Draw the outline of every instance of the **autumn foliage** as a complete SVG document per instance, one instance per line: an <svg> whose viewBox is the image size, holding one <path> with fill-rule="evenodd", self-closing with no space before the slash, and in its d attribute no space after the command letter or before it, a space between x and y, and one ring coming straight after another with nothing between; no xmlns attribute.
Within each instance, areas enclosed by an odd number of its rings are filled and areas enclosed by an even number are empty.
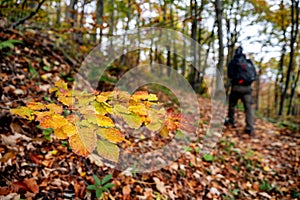
<svg viewBox="0 0 300 200"><path fill-rule="evenodd" d="M68 139L70 146L74 152L82 156L87 156L96 149L97 153L104 158L117 163L120 151L118 144L124 142L131 144L125 138L125 134L120 131L116 126L115 122L119 119L125 121L130 128L135 129L145 125L150 131L160 131L160 134L164 137L168 136L169 131L174 131L180 128L193 131L194 127L181 117L181 114L175 114L173 109L165 109L158 101L156 94L150 94L146 91L139 91L131 95L129 93L120 91L106 92L101 93L97 92L91 93L69 90L67 84L62 81L55 82L55 87L51 88L50 92L55 94L58 102L45 104L38 102L28 102L27 106L11 109L11 113L29 120L38 121L41 128L45 129L52 128L56 137L61 140Z"/></svg>

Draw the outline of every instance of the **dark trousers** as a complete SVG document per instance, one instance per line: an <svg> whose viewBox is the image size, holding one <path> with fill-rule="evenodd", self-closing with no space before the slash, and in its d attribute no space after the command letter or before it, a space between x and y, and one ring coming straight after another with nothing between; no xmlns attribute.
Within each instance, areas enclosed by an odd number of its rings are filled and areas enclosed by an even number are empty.
<svg viewBox="0 0 300 200"><path fill-rule="evenodd" d="M249 130L254 130L254 112L252 106L251 107L252 101L252 89L251 85L249 86L233 85L231 89L231 92L229 96L229 109L228 114L229 122L233 124L235 123L235 108L237 104L239 99L241 99L243 104L246 117L246 129Z"/></svg>

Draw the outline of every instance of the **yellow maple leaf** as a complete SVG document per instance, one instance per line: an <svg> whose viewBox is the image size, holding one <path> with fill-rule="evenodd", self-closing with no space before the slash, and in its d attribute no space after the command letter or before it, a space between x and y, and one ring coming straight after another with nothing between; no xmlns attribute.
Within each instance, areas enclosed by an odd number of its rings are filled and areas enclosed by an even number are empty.
<svg viewBox="0 0 300 200"><path fill-rule="evenodd" d="M119 158L119 151L120 151L118 146L110 142L103 140L98 140L97 145L97 151L100 156L104 158L114 162L118 162Z"/></svg>
<svg viewBox="0 0 300 200"><path fill-rule="evenodd" d="M114 123L109 117L102 115L97 114L96 116L98 125L104 127L113 127L115 126Z"/></svg>
<svg viewBox="0 0 300 200"><path fill-rule="evenodd" d="M92 153L96 146L97 142L97 137L93 130L89 128L80 128L77 133L69 137L69 141L70 147L71 147L73 152L82 156L87 156L91 153Z"/></svg>
<svg viewBox="0 0 300 200"><path fill-rule="evenodd" d="M120 142L125 141L125 139L124 134L120 132L121 131L115 128L102 128L98 130L97 129L97 134L111 142L116 143Z"/></svg>

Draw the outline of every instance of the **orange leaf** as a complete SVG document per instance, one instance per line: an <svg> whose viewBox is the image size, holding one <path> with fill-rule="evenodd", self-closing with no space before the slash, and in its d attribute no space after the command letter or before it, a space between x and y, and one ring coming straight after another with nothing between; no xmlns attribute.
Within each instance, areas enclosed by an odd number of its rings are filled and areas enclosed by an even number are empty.
<svg viewBox="0 0 300 200"><path fill-rule="evenodd" d="M98 134L102 137L106 139L111 142L116 143L120 142L125 140L124 136L125 135L121 133L118 129L114 128L102 128L96 133Z"/></svg>
<svg viewBox="0 0 300 200"><path fill-rule="evenodd" d="M44 118L40 119L40 126L43 128L50 128L57 129L68 124L68 122L63 116L56 114L55 115L49 116L45 116Z"/></svg>
<svg viewBox="0 0 300 200"><path fill-rule="evenodd" d="M97 114L96 116L98 125L100 126L107 127L114 127L114 123L109 117L102 115Z"/></svg>
<svg viewBox="0 0 300 200"><path fill-rule="evenodd" d="M54 133L57 138L62 140L67 138L67 134L64 132L62 127L59 128L55 129L54 128Z"/></svg>
<svg viewBox="0 0 300 200"><path fill-rule="evenodd" d="M148 91L138 91L134 93L131 98L135 101L138 102L136 101L142 100L146 100L147 99L149 95Z"/></svg>
<svg viewBox="0 0 300 200"><path fill-rule="evenodd" d="M88 128L80 128L80 130L78 130L78 133L71 136L70 135L69 142L71 149L72 147L73 152L82 156L87 156L94 150L96 146L97 138L96 134L94 133L92 129Z"/></svg>

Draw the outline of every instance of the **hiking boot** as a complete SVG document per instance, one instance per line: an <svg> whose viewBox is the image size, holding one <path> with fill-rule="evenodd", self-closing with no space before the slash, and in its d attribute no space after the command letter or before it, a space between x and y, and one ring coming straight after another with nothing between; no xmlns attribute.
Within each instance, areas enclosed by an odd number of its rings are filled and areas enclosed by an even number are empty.
<svg viewBox="0 0 300 200"><path fill-rule="evenodd" d="M245 129L245 133L251 135L249 136L254 136L254 130L252 129Z"/></svg>
<svg viewBox="0 0 300 200"><path fill-rule="evenodd" d="M229 120L225 120L225 123L224 124L226 127L231 126L232 128L236 128L235 124Z"/></svg>

